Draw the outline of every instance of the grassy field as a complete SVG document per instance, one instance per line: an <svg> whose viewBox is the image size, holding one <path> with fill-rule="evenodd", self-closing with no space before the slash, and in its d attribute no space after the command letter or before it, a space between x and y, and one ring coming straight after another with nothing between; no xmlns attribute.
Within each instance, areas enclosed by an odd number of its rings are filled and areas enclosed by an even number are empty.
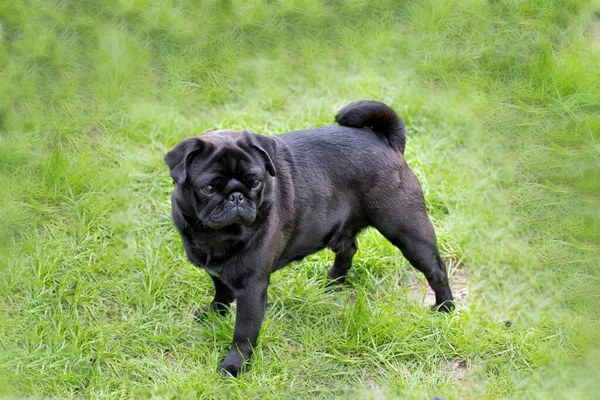
<svg viewBox="0 0 600 400"><path fill-rule="evenodd" d="M600 280L598 232L600 217L600 38L599 3L583 0L316 1L166 1L121 0L97 1L3 0L0 6L0 393L9 398L321 398L426 399L438 395L448 399L552 398L585 399L600 392ZM420 179L459 301L454 315L437 315L422 303L424 282L395 248L374 231L364 232L345 290L326 294L320 282L333 258L327 250L274 274L269 294L269 308L250 372L237 379L223 378L215 372L230 343L234 317L212 318L201 324L194 321L191 312L211 300L212 282L206 274L189 264L169 216L171 180L162 156L180 140L212 128L246 129L268 135L333 123L333 116L346 103L363 98L387 102L406 120L408 132L407 160Z"/></svg>

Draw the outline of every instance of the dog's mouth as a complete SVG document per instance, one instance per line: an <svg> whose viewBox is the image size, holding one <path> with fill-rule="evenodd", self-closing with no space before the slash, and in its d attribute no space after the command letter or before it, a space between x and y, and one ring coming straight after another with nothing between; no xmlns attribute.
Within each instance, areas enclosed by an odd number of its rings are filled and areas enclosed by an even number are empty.
<svg viewBox="0 0 600 400"><path fill-rule="evenodd" d="M204 219L203 222L206 227L225 233L230 233L232 234L241 233L242 226L251 226L254 222L256 218L256 211L241 207L222 212L208 214Z"/></svg>
<svg viewBox="0 0 600 400"><path fill-rule="evenodd" d="M240 218L236 218L235 220L229 221L225 223L219 223L212 221L204 221L204 225L209 228L213 230L217 230L222 233L225 233L233 235L240 234L244 226L251 226L253 222L246 222Z"/></svg>

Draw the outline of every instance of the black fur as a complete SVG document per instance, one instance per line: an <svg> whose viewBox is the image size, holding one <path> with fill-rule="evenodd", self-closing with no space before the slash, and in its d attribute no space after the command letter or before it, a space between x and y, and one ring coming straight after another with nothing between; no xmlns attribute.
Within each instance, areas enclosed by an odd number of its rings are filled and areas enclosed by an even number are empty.
<svg viewBox="0 0 600 400"><path fill-rule="evenodd" d="M404 153L406 140L406 136L404 123L390 107L383 103L374 101L363 101L350 104L339 111L335 118L335 120L339 125L358 128L369 127L375 132L384 136L388 141L390 145Z"/></svg>
<svg viewBox="0 0 600 400"><path fill-rule="evenodd" d="M237 316L231 350L219 367L220 373L236 375L244 371L260 330L265 311L270 274L294 261L325 248L331 248L337 255L328 275L331 285L343 283L356 251L356 236L364 227L373 226L402 251L414 267L423 272L436 295L436 309L449 312L454 305L445 266L437 250L435 234L427 214L420 184L403 157L405 138L403 123L390 107L378 102L358 102L343 108L336 118L340 125L299 131L268 137L246 132L212 131L183 141L164 157L175 183L172 205L172 215L190 261L206 270L214 280L216 295L206 311L224 314L232 301L237 298Z"/></svg>

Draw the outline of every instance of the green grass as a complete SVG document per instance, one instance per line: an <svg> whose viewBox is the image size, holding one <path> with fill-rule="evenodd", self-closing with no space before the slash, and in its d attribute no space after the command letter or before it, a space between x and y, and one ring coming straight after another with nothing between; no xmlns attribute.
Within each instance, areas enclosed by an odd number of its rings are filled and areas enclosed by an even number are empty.
<svg viewBox="0 0 600 400"><path fill-rule="evenodd" d="M585 0L435 1L267 1L146 2L142 1L6 1L0 4L0 388L6 397L49 398L404 398L425 399L437 394L450 399L541 398L584 399L600 391L600 280L598 233L600 194L600 43L590 34L600 4ZM191 312L211 300L212 284L207 275L189 264L169 216L170 177L161 157L179 140L212 128L246 129L269 135L331 123L340 107L357 99L376 99L390 104L406 120L409 138L406 158L422 182L443 255L455 276L466 273L467 292L453 315L435 315L413 297L410 283L419 277L397 251L374 230L363 233L348 284L340 293L325 293L320 282L333 258L329 251L318 253L275 274L269 292L270 304L250 372L236 380L221 378L215 371L230 343L234 317L214 318L198 325Z"/></svg>

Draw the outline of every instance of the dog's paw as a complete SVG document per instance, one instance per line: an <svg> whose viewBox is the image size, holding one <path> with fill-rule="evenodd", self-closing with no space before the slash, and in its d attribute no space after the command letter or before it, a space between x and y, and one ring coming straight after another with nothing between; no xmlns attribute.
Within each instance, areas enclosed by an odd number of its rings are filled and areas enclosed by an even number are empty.
<svg viewBox="0 0 600 400"><path fill-rule="evenodd" d="M217 370L221 376L229 376L236 377L243 373L247 372L248 367L244 359L239 353L235 352L230 352L224 361L218 366Z"/></svg>
<svg viewBox="0 0 600 400"><path fill-rule="evenodd" d="M327 276L324 280L324 287L326 292L330 293L335 292L341 289L343 289L342 288L346 281L346 276L332 276L329 272Z"/></svg>
<svg viewBox="0 0 600 400"><path fill-rule="evenodd" d="M197 322L201 322L205 321L211 312L209 306L205 306L197 310L195 310L193 314L195 319Z"/></svg>
<svg viewBox="0 0 600 400"><path fill-rule="evenodd" d="M229 311L228 307L222 304L212 303L210 305L202 307L194 312L194 317L197 322L202 322L206 320L212 314L223 316L227 315Z"/></svg>
<svg viewBox="0 0 600 400"><path fill-rule="evenodd" d="M448 313L454 311L455 307L454 302L450 300L446 301L445 301L440 304L437 303L430 307L434 311L436 311Z"/></svg>
<svg viewBox="0 0 600 400"><path fill-rule="evenodd" d="M342 278L335 279L327 278L325 284L325 291L331 293L331 292L335 292L341 289L342 289L342 285L344 284L344 279Z"/></svg>

